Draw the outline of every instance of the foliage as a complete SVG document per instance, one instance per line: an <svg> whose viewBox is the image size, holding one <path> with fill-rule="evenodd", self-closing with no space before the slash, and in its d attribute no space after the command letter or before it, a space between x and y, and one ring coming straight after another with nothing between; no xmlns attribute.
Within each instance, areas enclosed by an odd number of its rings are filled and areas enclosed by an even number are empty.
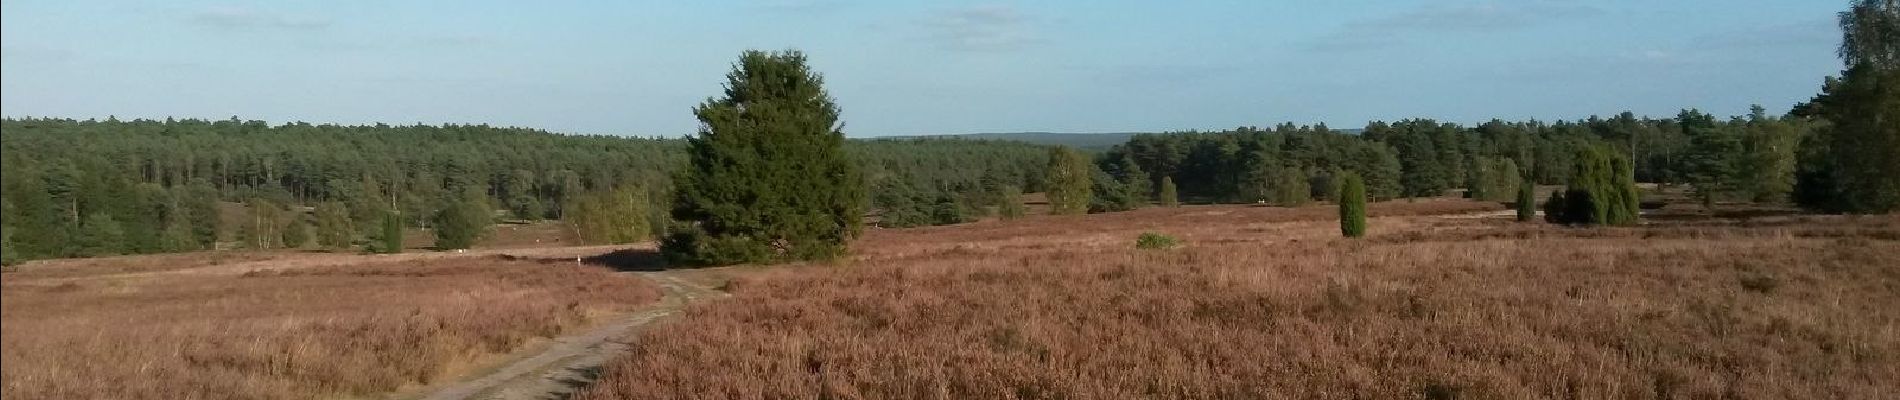
<svg viewBox="0 0 1900 400"><path fill-rule="evenodd" d="M1093 213L1116 212L1133 210L1144 206L1145 200L1137 191L1139 190L1134 183L1146 178L1132 176L1128 179L1119 178L1100 168L1095 168L1093 174L1088 212Z"/></svg>
<svg viewBox="0 0 1900 400"><path fill-rule="evenodd" d="M241 225L237 235L243 246L254 249L269 249L276 248L281 245L282 229L288 222L288 212L279 204L269 199L262 197L254 197L247 202L246 209L250 217Z"/></svg>
<svg viewBox="0 0 1900 400"><path fill-rule="evenodd" d="M728 75L723 98L709 99L694 110L703 128L689 143L689 166L673 180L676 187L672 217L684 223L664 241L662 248L668 259L679 265L708 265L826 259L843 255L847 241L860 234L866 192L860 171L843 150L844 138L838 119L839 109L823 87L823 79L810 68L804 55L797 51L775 52L746 51Z"/></svg>
<svg viewBox="0 0 1900 400"><path fill-rule="evenodd" d="M1554 190L1544 204L1543 209L1546 223L1561 224L1567 223L1565 217L1569 208L1568 201L1565 190Z"/></svg>
<svg viewBox="0 0 1900 400"><path fill-rule="evenodd" d="M1341 191L1338 197L1341 230L1343 237L1354 238L1363 237L1367 229L1367 211L1365 182L1362 178L1355 174L1348 173L1342 178Z"/></svg>
<svg viewBox="0 0 1900 400"><path fill-rule="evenodd" d="M439 250L452 250L469 248L492 233L494 221L494 212L485 199L473 197L457 200L453 200L439 209L431 219L432 227L436 238L435 248Z"/></svg>
<svg viewBox="0 0 1900 400"><path fill-rule="evenodd" d="M293 217L283 228L282 233L281 242L284 247L294 249L305 247L311 240L311 235L309 223L302 217Z"/></svg>
<svg viewBox="0 0 1900 400"><path fill-rule="evenodd" d="M568 211L561 219L578 242L589 244L626 244L650 239L649 204L647 193L631 185L612 190L586 192L574 197L571 202L562 208Z"/></svg>
<svg viewBox="0 0 1900 400"><path fill-rule="evenodd" d="M1149 250L1162 249L1170 249L1179 246L1179 240L1174 237L1164 234L1149 232L1140 233L1135 246L1139 249Z"/></svg>
<svg viewBox="0 0 1900 400"><path fill-rule="evenodd" d="M1178 197L1177 187L1172 177L1162 177L1160 186L1159 201L1160 206L1165 207L1178 207L1180 204Z"/></svg>
<svg viewBox="0 0 1900 400"><path fill-rule="evenodd" d="M1567 224L1602 225L1627 225L1636 223L1640 216L1638 194L1634 186L1628 161L1620 156L1598 149L1586 148L1579 151L1574 160L1573 173L1566 191L1560 196L1553 196L1552 201L1556 206L1553 222Z"/></svg>
<svg viewBox="0 0 1900 400"><path fill-rule="evenodd" d="M405 245L403 229L403 220L401 214L393 209L385 213L381 221L379 230L372 236L371 241L366 244L366 251L371 253L390 254L402 253Z"/></svg>
<svg viewBox="0 0 1900 400"><path fill-rule="evenodd" d="M1706 208L1711 207L1717 196L1733 190L1737 185L1739 156L1742 149L1739 133L1726 126L1718 126L1714 121L1714 117L1692 109L1682 111L1678 118L1683 129L1690 139L1691 145L1685 157L1686 182L1692 186L1696 195Z"/></svg>
<svg viewBox="0 0 1900 400"><path fill-rule="evenodd" d="M346 206L339 202L325 202L317 205L313 213L315 234L315 238L318 246L329 249L339 249L351 247L355 239L356 229Z"/></svg>
<svg viewBox="0 0 1900 400"><path fill-rule="evenodd" d="M1001 218L1007 220L1015 219L1023 217L1026 212L1022 198L1022 192L1019 187L1012 185L1007 185L1000 188L997 197L999 199L997 215Z"/></svg>
<svg viewBox="0 0 1900 400"><path fill-rule="evenodd" d="M1058 146L1048 149L1047 174L1048 180L1047 197L1052 208L1051 213L1057 215L1082 214L1090 209L1093 187L1092 181L1095 170L1085 156L1070 149Z"/></svg>
<svg viewBox="0 0 1900 400"><path fill-rule="evenodd" d="M122 224L110 214L95 213L87 216L79 227L79 232L75 239L77 251L76 255L82 257L96 257L123 254L126 233Z"/></svg>
<svg viewBox="0 0 1900 400"><path fill-rule="evenodd" d="M1828 78L1820 95L1809 103L1796 107L1796 111L1824 123L1824 127L1802 142L1794 199L1805 207L1822 211L1852 213L1886 213L1900 210L1900 162L1893 161L1900 158L1900 60L1900 4L1891 0L1859 0L1839 16L1843 37L1840 53L1846 68L1839 79Z"/></svg>
<svg viewBox="0 0 1900 400"><path fill-rule="evenodd" d="M1528 181L1520 182L1515 202L1516 220L1520 222L1528 222L1532 220L1536 217L1536 206L1534 191L1534 184Z"/></svg>

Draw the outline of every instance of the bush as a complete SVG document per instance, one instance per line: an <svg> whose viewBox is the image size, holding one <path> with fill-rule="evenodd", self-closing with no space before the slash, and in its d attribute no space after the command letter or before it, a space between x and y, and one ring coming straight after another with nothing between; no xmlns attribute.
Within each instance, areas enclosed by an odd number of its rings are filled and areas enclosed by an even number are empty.
<svg viewBox="0 0 1900 400"><path fill-rule="evenodd" d="M439 211L433 218L436 238L436 248L443 250L466 249L488 236L492 232L493 220L493 212L483 199L472 197L464 200L453 202ZM639 225L644 225L643 220Z"/></svg>
<svg viewBox="0 0 1900 400"><path fill-rule="evenodd" d="M1544 205L1543 210L1545 214L1545 221L1554 224L1561 224L1566 222L1563 219L1567 205L1567 201L1562 190L1554 190Z"/></svg>
<svg viewBox="0 0 1900 400"><path fill-rule="evenodd" d="M1163 234L1149 232L1141 234L1138 238L1136 245L1137 249L1169 249L1179 246L1179 241L1174 237Z"/></svg>

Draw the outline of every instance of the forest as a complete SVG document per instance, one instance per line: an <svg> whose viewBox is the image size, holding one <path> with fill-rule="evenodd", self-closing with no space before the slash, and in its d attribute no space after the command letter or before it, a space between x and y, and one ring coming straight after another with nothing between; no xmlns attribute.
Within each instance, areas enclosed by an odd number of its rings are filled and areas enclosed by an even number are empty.
<svg viewBox="0 0 1900 400"><path fill-rule="evenodd" d="M4 201L4 253L10 262L32 259L171 252L237 247L264 248L316 246L339 249L376 243L390 214L397 215L401 225L428 227L468 214L443 213L469 203L503 211L496 217L523 221L575 219L567 214L621 212L651 223L641 233L664 230L665 201L673 174L684 161L684 139L565 135L532 129L478 125L351 126L292 123L273 126L259 120L107 120L9 119L0 122L0 154L4 155L0 199ZM1042 147L1018 142L941 139L851 140L846 149L860 165L868 186L909 188L918 199L948 198L941 191L974 188L985 179L1035 189L1044 153ZM583 241L620 243L633 238L612 236L608 227L576 226Z"/></svg>

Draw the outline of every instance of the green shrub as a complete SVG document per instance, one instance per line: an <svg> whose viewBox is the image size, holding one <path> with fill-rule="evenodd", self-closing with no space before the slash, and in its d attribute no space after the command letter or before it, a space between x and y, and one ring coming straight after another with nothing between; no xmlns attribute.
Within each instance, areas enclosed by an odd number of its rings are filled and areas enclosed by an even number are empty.
<svg viewBox="0 0 1900 400"><path fill-rule="evenodd" d="M1138 238L1136 245L1137 249L1169 249L1179 246L1179 241L1174 237L1163 234L1149 232L1141 234Z"/></svg>
<svg viewBox="0 0 1900 400"><path fill-rule="evenodd" d="M1520 184L1515 206L1517 213L1517 221L1522 222L1528 222L1535 218L1536 212L1536 207L1534 195L1534 184L1526 180Z"/></svg>
<svg viewBox="0 0 1900 400"><path fill-rule="evenodd" d="M1343 236L1350 238L1364 237L1367 229L1366 212L1366 195L1364 181L1359 175L1350 173L1345 175L1342 181L1339 204L1341 231Z"/></svg>

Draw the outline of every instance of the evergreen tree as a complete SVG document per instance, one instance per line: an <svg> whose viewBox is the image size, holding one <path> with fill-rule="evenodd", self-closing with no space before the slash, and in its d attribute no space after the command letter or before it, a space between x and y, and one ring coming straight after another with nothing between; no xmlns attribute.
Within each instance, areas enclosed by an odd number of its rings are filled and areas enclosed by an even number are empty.
<svg viewBox="0 0 1900 400"><path fill-rule="evenodd" d="M1554 190L1544 204L1543 209L1545 216L1545 222L1554 224L1567 224L1566 215L1570 206L1568 204L1564 190Z"/></svg>
<svg viewBox="0 0 1900 400"><path fill-rule="evenodd" d="M373 253L388 254L402 253L405 244L403 228L403 220L401 214L393 210L385 212L380 224L380 228L373 236L372 240L366 244L366 250Z"/></svg>
<svg viewBox="0 0 1900 400"><path fill-rule="evenodd" d="M436 241L435 247L439 250L456 250L469 248L492 233L494 220L492 208L481 198L466 196L461 199L452 201L440 208L432 218L432 223Z"/></svg>
<svg viewBox="0 0 1900 400"><path fill-rule="evenodd" d="M1577 153L1569 186L1561 198L1553 196L1552 201L1558 213L1552 219L1556 223L1575 224L1627 225L1636 223L1639 218L1638 201L1632 175L1632 168L1628 161L1619 155L1596 148L1583 148Z"/></svg>
<svg viewBox="0 0 1900 400"><path fill-rule="evenodd" d="M1117 179L1110 174L1098 168L1092 168L1092 175L1088 209L1088 213L1098 213L1128 211L1138 208L1140 201L1137 195L1132 192L1127 184Z"/></svg>
<svg viewBox="0 0 1900 400"><path fill-rule="evenodd" d="M699 135L689 141L690 163L676 179L674 218L687 223L667 238L662 249L676 264L699 265L826 259L844 255L847 241L857 236L861 229L865 191L858 167L844 154L837 107L822 86L824 80L808 66L805 55L796 51L777 53L747 51L728 75L724 98L707 100L694 111L702 125Z"/></svg>
<svg viewBox="0 0 1900 400"><path fill-rule="evenodd" d="M74 255L82 257L96 257L123 254L125 247L125 231L121 223L111 215L103 213L91 213L85 217L81 224L75 242L76 251Z"/></svg>
<svg viewBox="0 0 1900 400"><path fill-rule="evenodd" d="M284 227L282 231L282 243L284 247L294 249L302 248L309 243L311 235L309 225L304 218L298 217L293 217Z"/></svg>
<svg viewBox="0 0 1900 400"><path fill-rule="evenodd" d="M1160 186L1160 205L1163 207L1177 207L1181 205L1178 199L1177 189L1176 185L1171 177L1163 177Z"/></svg>
<svg viewBox="0 0 1900 400"><path fill-rule="evenodd" d="M1341 226L1341 230L1344 237L1353 238L1363 237L1367 229L1367 212L1365 183L1362 178L1354 174L1348 173L1342 178L1341 192L1338 197Z"/></svg>
<svg viewBox="0 0 1900 400"><path fill-rule="evenodd" d="M1517 222L1528 222L1535 218L1536 214L1536 204L1534 194L1534 184L1528 181L1520 182L1515 204Z"/></svg>
<svg viewBox="0 0 1900 400"><path fill-rule="evenodd" d="M347 248L353 244L356 230L348 209L342 202L325 202L318 205L314 210L315 228L315 238L319 246L331 249Z"/></svg>
<svg viewBox="0 0 1900 400"><path fill-rule="evenodd" d="M1057 215L1081 214L1088 211L1093 191L1093 177L1094 169L1084 156L1065 147L1058 146L1050 149L1047 173L1048 188L1047 193L1048 200L1052 208L1051 213Z"/></svg>
<svg viewBox="0 0 1900 400"><path fill-rule="evenodd" d="M1717 124L1712 116L1693 109L1681 111L1677 119L1691 142L1689 152L1685 155L1686 181L1691 184L1697 197L1706 209L1711 208L1717 196L1731 190L1736 184L1736 167L1741 148L1740 140L1733 131Z"/></svg>
<svg viewBox="0 0 1900 400"><path fill-rule="evenodd" d="M1831 125L1816 138L1803 143L1806 148L1797 198L1804 206L1825 211L1855 213L1886 213L1900 210L1900 161L1900 129L1900 3L1892 0L1856 0L1848 10L1840 14L1843 39L1839 53L1847 67L1839 80L1830 80L1810 107Z"/></svg>

